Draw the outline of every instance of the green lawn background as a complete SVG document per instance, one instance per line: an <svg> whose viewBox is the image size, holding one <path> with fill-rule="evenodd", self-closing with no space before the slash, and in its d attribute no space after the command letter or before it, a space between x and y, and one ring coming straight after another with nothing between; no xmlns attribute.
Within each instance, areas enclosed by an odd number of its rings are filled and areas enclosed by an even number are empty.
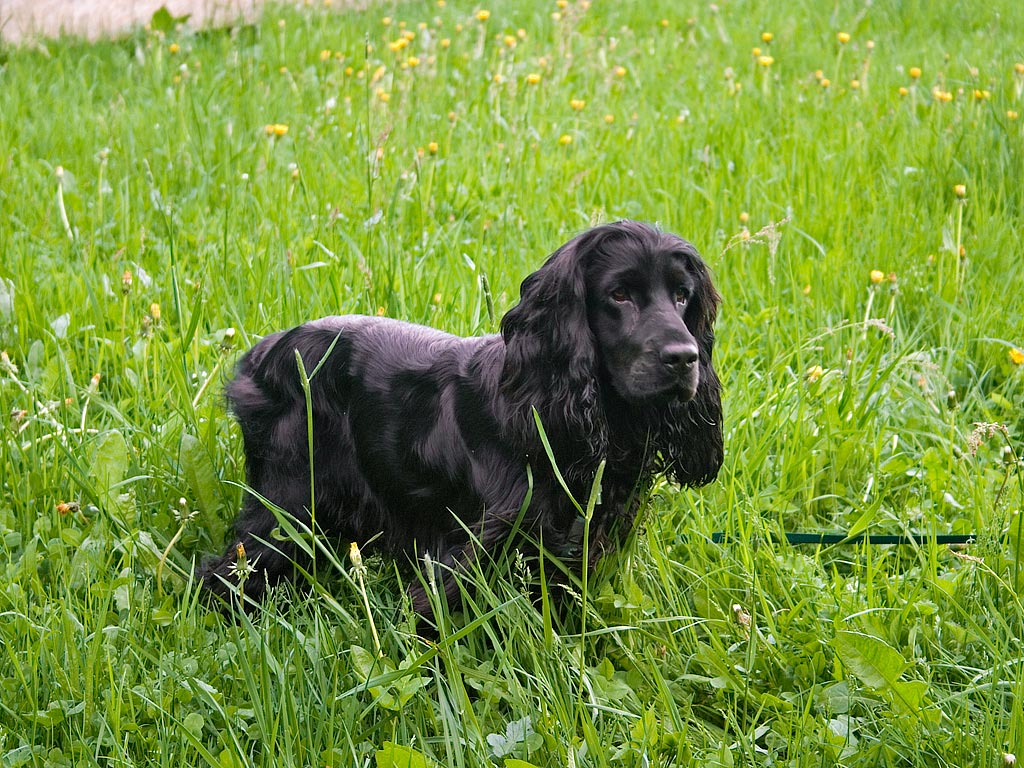
<svg viewBox="0 0 1024 768"><path fill-rule="evenodd" d="M720 3L497 2L480 6L454 0L343 11L320 4L271 7L259 25L198 33L155 16L152 30L94 46L65 40L0 50L0 620L0 764L7 765L829 765L1003 765L1022 749L1021 546L1024 312L1021 225L1024 212L1024 11L1016 2ZM264 334L327 313L379 313L464 334L493 332L524 278L554 248L592 223L626 217L650 220L693 241L709 261L723 297L716 352L726 408L726 463L718 483L698 493L659 486L635 543L598 576L566 622L538 613L523 594L536 573L514 558L484 568L435 645L416 638L395 567L371 560L362 586L343 556L328 562L315 598L273 602L264 616L228 621L200 605L189 575L196 557L220 548L242 493L241 439L224 408L221 386L239 352ZM788 531L975 534L971 547L790 547L777 540ZM384 648L376 655L367 604Z"/></svg>

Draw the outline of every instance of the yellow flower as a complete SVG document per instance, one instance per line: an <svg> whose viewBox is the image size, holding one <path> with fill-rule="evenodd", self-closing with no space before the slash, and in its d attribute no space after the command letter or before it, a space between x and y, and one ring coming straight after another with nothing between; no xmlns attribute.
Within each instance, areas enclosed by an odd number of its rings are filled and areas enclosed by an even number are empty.
<svg viewBox="0 0 1024 768"><path fill-rule="evenodd" d="M386 16L381 19L381 21L382 25L386 26L390 26L392 22L392 18L390 16Z"/></svg>
<svg viewBox="0 0 1024 768"><path fill-rule="evenodd" d="M490 11L485 9L477 10L476 17L478 21L483 22L487 21L490 17Z"/></svg>
<svg viewBox="0 0 1024 768"><path fill-rule="evenodd" d="M962 184L957 184L954 188L954 192L958 198L965 198L967 193L966 185Z"/></svg>
<svg viewBox="0 0 1024 768"><path fill-rule="evenodd" d="M991 96L991 92L986 89L975 89L973 93L975 100L988 100Z"/></svg>
<svg viewBox="0 0 1024 768"><path fill-rule="evenodd" d="M806 380L810 383L814 383L821 379L825 372L824 368L820 365L814 365L809 368L806 373Z"/></svg>
<svg viewBox="0 0 1024 768"><path fill-rule="evenodd" d="M584 109L586 102L580 99L571 99L570 104L571 108L576 111L580 111Z"/></svg>
<svg viewBox="0 0 1024 768"><path fill-rule="evenodd" d="M377 96L380 101L385 103L389 102L390 98L390 94L382 88L379 88L376 93Z"/></svg>
<svg viewBox="0 0 1024 768"><path fill-rule="evenodd" d="M759 47L754 47L752 50L752 55L755 59L761 56L762 54L762 49Z"/></svg>
<svg viewBox="0 0 1024 768"><path fill-rule="evenodd" d="M1024 351L1015 347L1010 349L1008 354L1013 364L1019 366L1024 364Z"/></svg>
<svg viewBox="0 0 1024 768"><path fill-rule="evenodd" d="M572 135L564 134L560 136L558 141L560 145L564 145L563 146L571 144L573 140Z"/></svg>
<svg viewBox="0 0 1024 768"><path fill-rule="evenodd" d="M1014 70L1016 75L1024 76L1024 62L1019 62L1014 64Z"/></svg>
<svg viewBox="0 0 1024 768"><path fill-rule="evenodd" d="M870 271L870 281L874 284L878 284L882 282L885 278L885 273L880 270L875 269Z"/></svg>
<svg viewBox="0 0 1024 768"><path fill-rule="evenodd" d="M493 82L497 84L501 84L504 80L504 76L500 73L493 74Z"/></svg>
<svg viewBox="0 0 1024 768"><path fill-rule="evenodd" d="M615 119L614 115L609 113L604 116L604 121L606 124L610 124L614 123Z"/></svg>
<svg viewBox="0 0 1024 768"><path fill-rule="evenodd" d="M917 67L911 67L909 70L909 74L912 79L919 79L922 74L921 68Z"/></svg>
<svg viewBox="0 0 1024 768"><path fill-rule="evenodd" d="M761 37L762 41L767 44L772 42L774 35L770 32L766 31L761 33Z"/></svg>
<svg viewBox="0 0 1024 768"><path fill-rule="evenodd" d="M541 75L537 73L531 73L526 76L526 82L533 85L540 83L541 79Z"/></svg>
<svg viewBox="0 0 1024 768"><path fill-rule="evenodd" d="M268 136L281 137L287 134L289 129L288 125L284 124L269 124L264 127L265 132Z"/></svg>
<svg viewBox="0 0 1024 768"><path fill-rule="evenodd" d="M1006 113L1007 118L1010 120L1017 120L1019 117L1019 113L1014 110L1008 110Z"/></svg>
<svg viewBox="0 0 1024 768"><path fill-rule="evenodd" d="M749 213L743 210L739 215L739 221L745 225L749 220Z"/></svg>
<svg viewBox="0 0 1024 768"><path fill-rule="evenodd" d="M557 7L561 9L565 9L568 5L568 0L557 0L556 5Z"/></svg>
<svg viewBox="0 0 1024 768"><path fill-rule="evenodd" d="M407 59L406 63L408 67L413 68L417 67L421 62L419 58L415 56L412 56Z"/></svg>
<svg viewBox="0 0 1024 768"><path fill-rule="evenodd" d="M168 47L169 53L173 54L177 54L180 50L180 45L177 43L171 43Z"/></svg>
<svg viewBox="0 0 1024 768"><path fill-rule="evenodd" d="M517 44L517 40L515 36L511 35L505 35L503 38L503 42L506 47L510 49L515 47Z"/></svg>
<svg viewBox="0 0 1024 768"><path fill-rule="evenodd" d="M845 45L850 41L851 37L849 33L843 32L839 32L837 35L837 39L839 43Z"/></svg>
<svg viewBox="0 0 1024 768"><path fill-rule="evenodd" d="M613 68L613 74L617 77L621 78L625 77L627 73L627 69L623 66L620 65Z"/></svg>
<svg viewBox="0 0 1024 768"><path fill-rule="evenodd" d="M850 86L852 90L856 90L860 88L860 81L856 79L852 79L854 80L851 80Z"/></svg>
<svg viewBox="0 0 1024 768"><path fill-rule="evenodd" d="M830 87L830 80L827 78L822 78L820 82L821 87L826 89Z"/></svg>
<svg viewBox="0 0 1024 768"><path fill-rule="evenodd" d="M427 149L431 155L436 155L439 149L438 143L434 141L428 142Z"/></svg>
<svg viewBox="0 0 1024 768"><path fill-rule="evenodd" d="M363 562L358 544L355 541L350 544L349 556L352 564L355 568L362 568Z"/></svg>
<svg viewBox="0 0 1024 768"><path fill-rule="evenodd" d="M899 94L901 97L905 97L909 94L909 90L905 87L900 87L899 90Z"/></svg>
<svg viewBox="0 0 1024 768"><path fill-rule="evenodd" d="M762 67L767 68L771 66L774 62L774 58L769 55L763 55L758 58L758 62Z"/></svg>
<svg viewBox="0 0 1024 768"><path fill-rule="evenodd" d="M394 52L400 51L408 46L409 42L406 38L402 37L390 43L389 44L389 48Z"/></svg>
<svg viewBox="0 0 1024 768"><path fill-rule="evenodd" d="M439 44L442 49L446 49L450 47L451 42L449 38L441 39Z"/></svg>

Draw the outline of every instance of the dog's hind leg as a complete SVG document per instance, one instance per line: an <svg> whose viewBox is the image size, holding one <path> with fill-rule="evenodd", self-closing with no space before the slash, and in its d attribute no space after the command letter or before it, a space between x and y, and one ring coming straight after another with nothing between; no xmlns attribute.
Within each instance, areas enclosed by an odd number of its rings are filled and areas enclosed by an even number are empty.
<svg viewBox="0 0 1024 768"><path fill-rule="evenodd" d="M200 571L203 586L230 606L253 607L262 600L268 587L285 580L293 580L301 569L308 569L311 561L308 555L291 537L281 532L277 516L257 498L248 497L236 526L236 535L224 555L203 564ZM309 528L310 520L301 499L287 508L304 510L296 515L289 515L298 535L303 535Z"/></svg>

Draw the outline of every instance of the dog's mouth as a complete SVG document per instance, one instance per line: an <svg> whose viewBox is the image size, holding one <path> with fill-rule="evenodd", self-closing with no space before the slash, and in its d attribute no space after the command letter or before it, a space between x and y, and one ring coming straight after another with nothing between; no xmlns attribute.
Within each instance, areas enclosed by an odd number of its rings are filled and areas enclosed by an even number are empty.
<svg viewBox="0 0 1024 768"><path fill-rule="evenodd" d="M616 390L628 402L639 404L660 403L675 400L685 403L693 399L696 395L699 383L698 367L694 366L681 374L674 373L662 366L638 361L616 382L616 377L612 377Z"/></svg>

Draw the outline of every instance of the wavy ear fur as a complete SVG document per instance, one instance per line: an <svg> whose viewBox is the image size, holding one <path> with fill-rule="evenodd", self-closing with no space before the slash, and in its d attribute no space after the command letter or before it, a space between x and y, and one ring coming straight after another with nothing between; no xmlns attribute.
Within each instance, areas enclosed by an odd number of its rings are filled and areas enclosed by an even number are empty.
<svg viewBox="0 0 1024 768"><path fill-rule="evenodd" d="M697 341L699 349L699 384L695 397L687 403L673 402L660 421L654 425L655 443L660 455L662 471L681 485L696 486L707 484L715 479L723 461L722 409L720 383L712 364L714 340L714 325L721 298L715 289L706 266L697 259L691 264L697 279L696 291L685 316L686 325Z"/></svg>
<svg viewBox="0 0 1024 768"><path fill-rule="evenodd" d="M556 447L568 440L577 447L582 441L586 454L593 458L604 456L607 444L607 430L601 401L594 339L587 319L585 261L599 236L594 229L568 242L551 255L540 269L527 277L522 284L520 302L505 314L500 325L506 351L501 378L501 388L511 407L510 421L518 439L532 445L536 443L536 429L531 409L536 408L549 438Z"/></svg>

